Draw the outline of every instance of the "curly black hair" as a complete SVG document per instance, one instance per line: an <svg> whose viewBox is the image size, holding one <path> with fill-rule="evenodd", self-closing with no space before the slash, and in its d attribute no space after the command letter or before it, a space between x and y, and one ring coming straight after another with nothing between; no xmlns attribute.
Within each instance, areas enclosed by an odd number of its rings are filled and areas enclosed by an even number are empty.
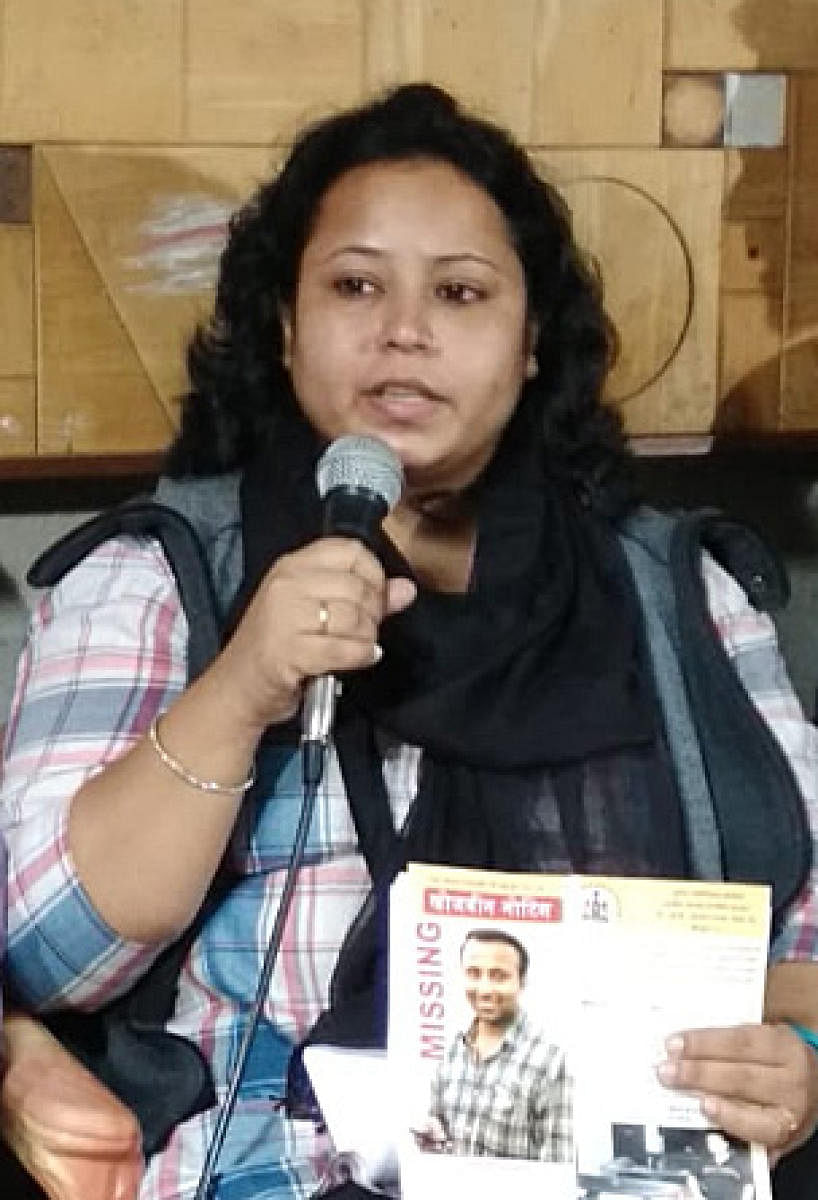
<svg viewBox="0 0 818 1200"><path fill-rule="evenodd" d="M524 269L529 316L536 326L538 375L524 385L523 396L539 415L547 458L553 469L575 480L592 504L621 493L624 440L618 416L600 402L601 387L612 356L614 334L603 309L600 285L574 245L569 212L559 195L539 176L525 153L503 129L463 111L448 93L428 83L401 86L363 106L322 120L300 134L284 166L232 218L222 259L213 315L193 336L187 353L191 389L184 400L180 432L169 454L167 468L173 475L217 473L241 467L270 430L280 405L292 402L292 389L283 362L282 311L291 306L297 286L300 262L325 192L346 172L364 164L422 158L448 163L486 191L504 214L509 234Z"/></svg>

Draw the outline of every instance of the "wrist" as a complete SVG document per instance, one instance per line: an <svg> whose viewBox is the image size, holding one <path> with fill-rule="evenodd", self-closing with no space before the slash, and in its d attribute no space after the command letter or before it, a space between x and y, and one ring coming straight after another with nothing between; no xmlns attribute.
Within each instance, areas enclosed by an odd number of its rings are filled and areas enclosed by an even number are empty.
<svg viewBox="0 0 818 1200"><path fill-rule="evenodd" d="M818 1033L804 1025L794 1021L787 1021L788 1025L805 1044L818 1054Z"/></svg>
<svg viewBox="0 0 818 1200"><path fill-rule="evenodd" d="M241 656L234 657L229 644L194 686L205 690L218 709L220 722L229 724L231 735L254 751L268 726L282 723L292 718L300 703L303 680L282 681L278 689L263 678L258 662L250 664Z"/></svg>

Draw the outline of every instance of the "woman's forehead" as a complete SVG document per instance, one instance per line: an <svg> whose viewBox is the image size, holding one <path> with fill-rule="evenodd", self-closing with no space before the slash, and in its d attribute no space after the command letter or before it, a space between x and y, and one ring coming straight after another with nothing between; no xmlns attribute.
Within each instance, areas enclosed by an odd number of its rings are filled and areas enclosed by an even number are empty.
<svg viewBox="0 0 818 1200"><path fill-rule="evenodd" d="M321 201L307 246L314 253L320 253L346 241L353 247L387 248L390 243L407 239L432 256L472 254L482 246L491 249L495 255L515 254L502 212L488 193L452 165L438 160L413 159L373 163L352 168L332 184Z"/></svg>

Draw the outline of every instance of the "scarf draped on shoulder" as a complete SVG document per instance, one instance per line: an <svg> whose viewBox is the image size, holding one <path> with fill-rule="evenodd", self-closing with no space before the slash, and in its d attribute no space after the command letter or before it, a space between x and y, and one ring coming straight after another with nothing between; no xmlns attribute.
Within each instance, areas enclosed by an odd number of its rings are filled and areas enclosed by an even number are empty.
<svg viewBox="0 0 818 1200"><path fill-rule="evenodd" d="M680 812L652 685L638 603L615 531L608 522L583 505L571 487L548 470L536 431L525 414L518 411L486 472L474 487L476 542L470 586L465 594L438 593L422 587L410 608L384 621L379 636L385 655L376 667L347 676L337 714L335 744L360 845L372 875L373 891L346 939L333 977L328 1040L376 1042L383 1036L384 901L390 881L408 860L507 870L581 872L634 875L685 875L686 859ZM321 505L313 478L321 445L300 417L288 413L245 472L241 497L246 569L234 619L245 607L264 574L279 557L321 536ZM375 734L423 749L418 791L402 830L395 832ZM388 575L412 575L411 568L384 535L378 551ZM272 740L298 740L291 725L267 731Z"/></svg>

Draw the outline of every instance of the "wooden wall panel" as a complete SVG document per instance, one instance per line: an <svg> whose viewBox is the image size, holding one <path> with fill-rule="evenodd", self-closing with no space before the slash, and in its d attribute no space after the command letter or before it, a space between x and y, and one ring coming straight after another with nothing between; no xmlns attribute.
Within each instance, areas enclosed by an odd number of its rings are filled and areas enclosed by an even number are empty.
<svg viewBox="0 0 818 1200"><path fill-rule="evenodd" d="M786 149L777 150L749 151L730 149L725 152L725 216L732 220L740 220L746 217L755 218L775 217L784 218L787 206L789 163L789 155Z"/></svg>
<svg viewBox="0 0 818 1200"><path fill-rule="evenodd" d="M33 456L36 451L35 426L35 379L30 378L0 378L0 458L10 457Z"/></svg>
<svg viewBox="0 0 818 1200"><path fill-rule="evenodd" d="M538 0L516 0L500 6L492 0L450 0L445 4L429 0L422 0L422 13L420 77L431 79L452 91L467 103L506 125L522 139L530 140L532 129L532 52L536 54Z"/></svg>
<svg viewBox="0 0 818 1200"><path fill-rule="evenodd" d="M33 241L31 227L0 224L0 377L34 375L33 278Z"/></svg>
<svg viewBox="0 0 818 1200"><path fill-rule="evenodd" d="M722 248L720 375L720 398L715 424L716 432L729 433L738 430L776 431L781 425L781 362L783 327L784 281L787 265L787 220L789 157L787 151L731 151L727 153Z"/></svg>
<svg viewBox="0 0 818 1200"><path fill-rule="evenodd" d="M272 155L266 148L182 148L173 151L51 147L42 152L95 270L148 379L171 420L178 418L177 398L186 386L184 348L194 324L209 312L228 215L271 169Z"/></svg>
<svg viewBox="0 0 818 1200"><path fill-rule="evenodd" d="M725 434L749 430L773 432L779 429L781 421L781 386L782 308L780 299L771 298L758 291L726 292L721 296L721 395L714 425L714 431Z"/></svg>
<svg viewBox="0 0 818 1200"><path fill-rule="evenodd" d="M238 4L225 4L223 0L187 0L187 135L192 141L243 143L289 140L303 121L362 98L365 88L365 6L363 0L281 0L243 0Z"/></svg>
<svg viewBox="0 0 818 1200"><path fill-rule="evenodd" d="M533 66L534 88L531 140L537 144L582 145L657 145L661 143L662 0L541 0L533 37Z"/></svg>
<svg viewBox="0 0 818 1200"><path fill-rule="evenodd" d="M131 0L127 4L98 0L6 0L0 8L0 140L13 141L59 140L170 141L181 137L182 0Z"/></svg>
<svg viewBox="0 0 818 1200"><path fill-rule="evenodd" d="M818 0L665 0L665 70L691 70L814 69L818 63Z"/></svg>
<svg viewBox="0 0 818 1200"><path fill-rule="evenodd" d="M424 0L418 60L402 62L401 78L419 76L434 80L512 129L521 140L539 145L659 144L661 119L661 0L534 0L517 0L500 6L493 0ZM416 48L418 29L409 27L404 17L405 47ZM413 8L412 0L405 0L404 15Z"/></svg>
<svg viewBox="0 0 818 1200"><path fill-rule="evenodd" d="M784 217L749 217L741 221L725 221L722 234L722 288L731 291L753 291L779 297L783 295L786 231Z"/></svg>
<svg viewBox="0 0 818 1200"><path fill-rule="evenodd" d="M29 146L0 146L0 224L29 224L31 220L31 151Z"/></svg>
<svg viewBox="0 0 818 1200"><path fill-rule="evenodd" d="M423 0L364 0L365 40L365 60L364 71L367 90L376 92L403 80L416 80L426 78L424 71L424 39L425 9Z"/></svg>
<svg viewBox="0 0 818 1200"><path fill-rule="evenodd" d="M104 454L155 450L167 443L173 428L149 381L88 254L42 155L35 163L35 221L37 229L38 321L38 383L37 438L39 454Z"/></svg>
<svg viewBox="0 0 818 1200"><path fill-rule="evenodd" d="M507 125L523 140L544 144L659 144L661 115L661 0L512 0L500 6L495 0L313 0L294 6L287 0L248 0L239 7L227 9L219 0L188 0L187 133L193 141L238 142L289 138L304 119L360 99L365 93L402 80L429 79L453 90L461 99Z"/></svg>
<svg viewBox="0 0 818 1200"><path fill-rule="evenodd" d="M782 402L782 423L786 429L815 429L818 425L818 74L798 76L793 82L790 131L792 160L790 200L791 237L788 286L785 302L785 353Z"/></svg>
<svg viewBox="0 0 818 1200"><path fill-rule="evenodd" d="M723 157L718 151L620 151L552 152L537 156L547 176L559 185L574 210L577 238L599 265L606 290L606 304L622 340L622 354L609 383L609 397L621 407L628 431L635 436L652 433L689 434L709 430L717 401L716 375L719 267L719 237L723 180Z"/></svg>
<svg viewBox="0 0 818 1200"><path fill-rule="evenodd" d="M33 231L28 225L0 224L0 457L35 454L35 372L33 294Z"/></svg>

